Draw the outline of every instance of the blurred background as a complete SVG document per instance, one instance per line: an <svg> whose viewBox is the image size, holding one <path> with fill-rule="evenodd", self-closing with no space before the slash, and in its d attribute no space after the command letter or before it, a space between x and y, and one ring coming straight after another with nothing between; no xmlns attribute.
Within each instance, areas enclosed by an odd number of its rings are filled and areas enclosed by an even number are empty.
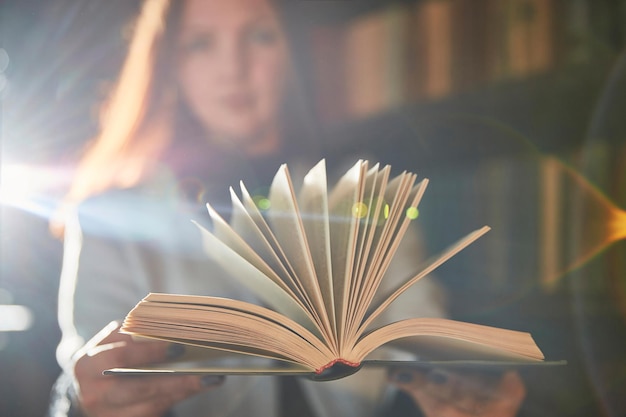
<svg viewBox="0 0 626 417"><path fill-rule="evenodd" d="M289 26L298 28L293 34L296 67L313 117L329 153L365 147L385 161L432 179L420 213L429 250L438 250L472 229L489 223L493 231L436 273L449 289L451 317L532 332L548 359L569 361L567 366L524 371L529 391L527 415L566 416L625 416L626 412L626 216L626 0L290 0L285 2ZM3 0L0 4L0 137L0 416L44 416L50 389L59 372L54 351L60 335L56 320L56 297L63 244L49 235L47 223L67 185L75 162L88 140L96 134L98 111L123 58L129 26L138 6L137 0Z"/></svg>

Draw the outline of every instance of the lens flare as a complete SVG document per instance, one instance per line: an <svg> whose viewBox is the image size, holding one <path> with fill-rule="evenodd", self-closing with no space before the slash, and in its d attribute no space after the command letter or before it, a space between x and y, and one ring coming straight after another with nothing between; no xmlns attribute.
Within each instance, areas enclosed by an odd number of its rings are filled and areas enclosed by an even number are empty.
<svg viewBox="0 0 626 417"><path fill-rule="evenodd" d="M0 172L0 205L11 206L28 212L44 218L50 218L58 207L61 190L66 189L72 174L69 169L32 165L7 163L3 161Z"/></svg>
<svg viewBox="0 0 626 417"><path fill-rule="evenodd" d="M542 226L543 230L543 261L542 282L549 287L555 284L562 276L584 265L613 244L626 238L626 212L615 204L611 199L579 172L561 162L551 158L544 158L542 177L546 180L543 185L544 218Z"/></svg>
<svg viewBox="0 0 626 417"><path fill-rule="evenodd" d="M608 241L612 243L626 238L626 211L618 209L615 209L611 214L611 218L608 225Z"/></svg>

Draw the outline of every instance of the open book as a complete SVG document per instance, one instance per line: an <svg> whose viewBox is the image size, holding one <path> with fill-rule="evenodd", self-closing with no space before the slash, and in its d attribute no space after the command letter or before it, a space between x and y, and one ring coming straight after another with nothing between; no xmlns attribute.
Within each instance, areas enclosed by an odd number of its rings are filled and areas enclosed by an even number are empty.
<svg viewBox="0 0 626 417"><path fill-rule="evenodd" d="M305 176L297 198L287 165L281 166L274 178L263 211L241 183L241 198L231 188L232 214L228 223L209 204L208 209L214 225L212 232L200 227L206 252L243 286L258 296L261 305L218 297L163 294L149 294L126 317L122 329L125 333L203 347L229 355L264 358L262 362L252 361L253 365L229 361L228 366L189 368L161 365L153 369L115 369L108 373L138 373L147 372L304 374L319 379L332 379L350 374L366 364L394 364L390 361L375 362L367 359L372 353L383 348L409 352L419 361L537 363L544 357L529 333L502 329L438 318L409 318L377 327L373 326L390 304L414 284L489 230L486 226L472 232L429 260L395 287L380 285L410 223L419 215L418 206L428 183L426 178L418 182L415 174L406 172L391 178L389 166L382 167L360 160L331 189L327 189L326 168L323 159Z"/></svg>

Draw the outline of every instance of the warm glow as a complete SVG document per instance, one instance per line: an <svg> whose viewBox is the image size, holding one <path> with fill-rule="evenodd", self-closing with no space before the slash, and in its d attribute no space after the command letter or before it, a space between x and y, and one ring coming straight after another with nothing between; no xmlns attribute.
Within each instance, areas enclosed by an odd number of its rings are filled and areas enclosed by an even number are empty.
<svg viewBox="0 0 626 417"><path fill-rule="evenodd" d="M615 242L626 238L626 211L614 208L611 214L611 218L608 223L609 229L607 238L609 242Z"/></svg>

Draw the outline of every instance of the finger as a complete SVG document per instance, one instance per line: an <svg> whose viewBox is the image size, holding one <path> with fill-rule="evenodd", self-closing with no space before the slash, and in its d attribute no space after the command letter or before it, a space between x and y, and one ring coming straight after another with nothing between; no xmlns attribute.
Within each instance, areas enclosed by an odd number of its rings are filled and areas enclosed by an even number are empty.
<svg viewBox="0 0 626 417"><path fill-rule="evenodd" d="M142 376L140 377L111 377L110 389L106 391L104 400L111 405L119 407L142 402L157 402L166 403L170 402L170 405L206 389L220 385L223 380L222 376L208 376L204 377L188 376L162 376L146 377Z"/></svg>
<svg viewBox="0 0 626 417"><path fill-rule="evenodd" d="M176 345L166 342L156 341L147 343L143 342L137 342L127 339L127 340L115 342L97 346L88 351L75 362L74 371L76 376L79 380L83 377L101 377L104 370L114 368L139 366L159 362L168 359L172 359L178 355L182 354L181 345Z"/></svg>
<svg viewBox="0 0 626 417"><path fill-rule="evenodd" d="M397 387L410 395L427 416L450 417L479 415L489 401L489 398L493 398L493 391L498 386L491 381L496 377L489 375L483 376L483 372L454 372L437 368L418 372L407 370L402 370L392 374L392 381Z"/></svg>
<svg viewBox="0 0 626 417"><path fill-rule="evenodd" d="M112 321L94 336L80 349L74 354L74 361L85 355L94 355L103 350L106 350L112 347L120 346L127 342L135 341L132 336L126 334L120 333L121 323L118 321ZM155 340L149 339L145 339L153 342Z"/></svg>
<svg viewBox="0 0 626 417"><path fill-rule="evenodd" d="M118 332L122 325L121 321L112 321L94 336L85 346L91 347L102 344L106 344L114 342L121 340L126 340L126 336Z"/></svg>
<svg viewBox="0 0 626 417"><path fill-rule="evenodd" d="M221 384L223 380L223 376L208 376L203 378L191 377L185 377L192 380L195 379L195 383L200 385L199 389L194 388L194 384L193 380L188 386L186 383L179 384L187 387L189 389L177 389L152 398L146 401L135 402L130 404L126 404L116 407L110 408L109 411L113 411L112 415L117 417L123 413L124 416L149 417L162 416L176 404L183 400L196 394L204 390L212 389ZM207 381L205 384L203 380Z"/></svg>
<svg viewBox="0 0 626 417"><path fill-rule="evenodd" d="M463 413L470 415L480 415L490 405L497 396L497 391L501 376L501 372L495 372L479 370L464 370L446 371L434 369L428 374L428 383L423 390L433 397L438 399Z"/></svg>
<svg viewBox="0 0 626 417"><path fill-rule="evenodd" d="M475 414L480 410L484 408L486 404L494 398L496 390L501 374L474 370L464 370L456 372L448 372L440 379L444 382L437 386L434 384L429 384L427 388L433 396L439 396L441 400L449 403L460 410ZM433 381L432 377L428 380Z"/></svg>
<svg viewBox="0 0 626 417"><path fill-rule="evenodd" d="M474 414L461 410L438 398L424 392L419 392L414 398L414 399L426 417L474 417Z"/></svg>
<svg viewBox="0 0 626 417"><path fill-rule="evenodd" d="M120 322L116 321L112 321L102 329L87 342L86 341L85 345L74 354L74 360L84 355L88 351L94 348L99 345L111 343L123 340L127 340L119 332L119 328L121 327Z"/></svg>
<svg viewBox="0 0 626 417"><path fill-rule="evenodd" d="M520 406L526 395L526 388L524 383L519 374L514 371L510 371L505 373L497 389L497 399L496 403L502 414L506 412L516 411Z"/></svg>
<svg viewBox="0 0 626 417"><path fill-rule="evenodd" d="M483 390L474 389L471 391L467 391L458 396L454 405L459 409L474 415L478 415L490 417L515 416L525 396L526 391L525 386L518 373L514 371L510 371L501 376L499 374L497 383L493 383L483 386Z"/></svg>
<svg viewBox="0 0 626 417"><path fill-rule="evenodd" d="M82 407L88 415L110 416L142 416L151 417L160 415L177 403L201 391L218 387L223 381L225 377L209 375L200 378L192 376L178 377L115 377L109 376L95 380L89 381L89 390L81 391L79 399Z"/></svg>
<svg viewBox="0 0 626 417"><path fill-rule="evenodd" d="M122 321L112 321L88 341L83 348L83 350L90 350L100 345L104 345L121 341L127 341L131 340L134 342L154 342L154 339L121 333Z"/></svg>
<svg viewBox="0 0 626 417"><path fill-rule="evenodd" d="M174 355L180 353L172 349L174 346L178 347L182 345L175 345L165 341L135 342L129 339L128 341L113 343L102 347L99 353L96 347L96 351L101 360L108 361L116 367L128 367L137 366L159 362L169 359L173 359Z"/></svg>
<svg viewBox="0 0 626 417"><path fill-rule="evenodd" d="M437 397L443 400L447 400L453 396L457 387L458 382L453 373L445 370L436 369L403 369L396 372L391 375L391 382L399 388L410 394L420 391L428 392Z"/></svg>
<svg viewBox="0 0 626 417"><path fill-rule="evenodd" d="M482 372L454 374L456 381L454 393L448 400L447 404L464 415L472 416L497 417L511 417L516 415L525 395L525 387L517 372L511 371L504 374L488 374ZM443 414L449 414L453 411L447 411ZM437 415L441 415L440 411Z"/></svg>
<svg viewBox="0 0 626 417"><path fill-rule="evenodd" d="M499 388L500 394L504 393L508 396L519 398L524 398L526 393L525 385L523 381L518 373L514 371L510 371L505 373L501 381Z"/></svg>
<svg viewBox="0 0 626 417"><path fill-rule="evenodd" d="M171 342L125 334L119 332L121 325L117 322L112 322L106 327L113 330L101 340L99 344L87 351L87 354L94 354L115 347L119 347L126 346L122 352L121 363L114 367L125 367L136 366L174 359L182 355L185 351L184 345Z"/></svg>

